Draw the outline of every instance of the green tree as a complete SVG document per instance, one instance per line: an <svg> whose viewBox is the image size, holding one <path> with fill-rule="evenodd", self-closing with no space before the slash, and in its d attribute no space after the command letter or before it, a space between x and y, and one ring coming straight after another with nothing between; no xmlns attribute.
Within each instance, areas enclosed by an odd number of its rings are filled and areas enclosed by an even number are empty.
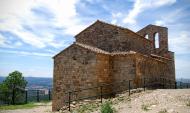
<svg viewBox="0 0 190 113"><path fill-rule="evenodd" d="M27 84L27 82L22 75L22 73L18 71L13 71L15 72L10 73L2 83L0 86L0 88L1 94L4 94L0 96L2 96L2 98L5 97L9 104L10 103L15 104L15 103L20 101L21 99L22 97L23 99L23 92Z"/></svg>
<svg viewBox="0 0 190 113"><path fill-rule="evenodd" d="M8 104L12 103L11 102L11 94L13 93L9 92L8 86L7 88L6 84L2 83L0 85L0 101L3 101L7 103Z"/></svg>

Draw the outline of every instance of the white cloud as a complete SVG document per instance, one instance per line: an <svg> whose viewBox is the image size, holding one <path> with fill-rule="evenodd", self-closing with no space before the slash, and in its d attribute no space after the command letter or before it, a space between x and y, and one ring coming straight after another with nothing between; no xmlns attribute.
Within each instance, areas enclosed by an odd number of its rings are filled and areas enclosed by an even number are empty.
<svg viewBox="0 0 190 113"><path fill-rule="evenodd" d="M173 32L169 32L169 46L171 50L175 52L175 54L179 55L182 54L190 54L189 48L190 50L190 43L189 45L190 39L190 33L187 31L188 30L183 28L186 26L186 23L181 22L181 19L182 21L185 16L186 18L186 14L184 13L185 9L183 8L179 8L181 9L175 9L177 10L173 11L170 13L165 14L160 17L162 18L157 20L156 19L155 24L161 26L165 26L169 28L170 29L168 30Z"/></svg>
<svg viewBox="0 0 190 113"><path fill-rule="evenodd" d="M136 24L136 18L137 18L139 14L146 10L153 8L157 8L163 6L170 5L176 2L176 0L135 0L134 2L133 9L130 10L128 14L123 20L124 23L129 24Z"/></svg>
<svg viewBox="0 0 190 113"><path fill-rule="evenodd" d="M0 33L0 44L1 46L4 45L5 41L5 39Z"/></svg>
<svg viewBox="0 0 190 113"><path fill-rule="evenodd" d="M170 38L169 39L170 49L175 52L175 53L179 55L180 54L190 54L190 50L189 52L190 48L190 43L189 45L190 39L190 33L186 31L181 31L183 32L179 32L179 34L177 34L174 36Z"/></svg>
<svg viewBox="0 0 190 113"><path fill-rule="evenodd" d="M183 17L185 16L183 12L184 12L184 9L182 8L180 9L175 9L177 10L170 12L172 13L163 14L161 17L161 19L155 21L155 24L161 26L165 26L174 25L175 24L176 26L177 21Z"/></svg>
<svg viewBox="0 0 190 113"><path fill-rule="evenodd" d="M54 23L53 24L58 27L65 28L64 32L71 35L74 35L81 31L81 29L83 29L85 25L81 23L79 18L75 17L77 16L76 8L75 6L79 0L57 0L52 2L51 0L41 0L38 5L39 6L45 7L49 9L54 15L55 16L54 21Z"/></svg>
<svg viewBox="0 0 190 113"><path fill-rule="evenodd" d="M22 43L18 41L17 41L13 43L10 41L5 39L7 38L5 37L4 36L0 34L0 47L7 48L17 48L23 45L22 44Z"/></svg>
<svg viewBox="0 0 190 113"><path fill-rule="evenodd" d="M0 50L1 53L8 53L20 55L24 55L35 56L50 57L53 57L54 54L50 53L52 54L49 53L46 53L34 52L21 51L9 50Z"/></svg>
<svg viewBox="0 0 190 113"><path fill-rule="evenodd" d="M111 15L112 13L112 18L111 23L113 24L117 24L118 23L118 19L122 18L123 16L124 15L120 12L118 12L116 13L112 12Z"/></svg>
<svg viewBox="0 0 190 113"><path fill-rule="evenodd" d="M15 0L17 1L9 0L1 0L0 3L0 31L7 31L12 33L22 40L25 43L38 48L45 48L43 47L51 46L57 48L62 47L65 45L64 40L62 41L57 40L55 32L51 29L48 29L48 27L52 27L58 28L60 29L59 34L63 35L67 34L72 36L76 34L80 31L85 27L85 26L86 25L81 23L79 18L77 18L76 6L75 6L78 1L79 0L53 0L55 1L49 0ZM42 7L51 13L52 13L53 17L50 21L49 18L43 19L45 18L40 18L40 16L33 13L31 9L38 8L39 8ZM22 26L26 24L34 30L34 31L27 30ZM39 26L43 26L43 29L40 29ZM5 36L4 39L8 40ZM39 32L39 34L37 33L35 32ZM2 44L2 39L1 42Z"/></svg>

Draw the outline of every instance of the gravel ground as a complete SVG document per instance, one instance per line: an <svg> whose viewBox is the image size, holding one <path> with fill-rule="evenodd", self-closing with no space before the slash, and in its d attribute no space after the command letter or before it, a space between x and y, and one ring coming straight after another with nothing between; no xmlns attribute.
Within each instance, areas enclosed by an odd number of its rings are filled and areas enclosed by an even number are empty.
<svg viewBox="0 0 190 113"><path fill-rule="evenodd" d="M128 93L123 94L119 95L127 98L127 99L118 103L119 104L114 105L115 108L118 113L190 113L190 89L160 89L156 90L151 90L144 92L132 94L129 100ZM52 113L51 110L51 103L47 103L46 105L41 106L30 109L22 109L12 110L0 111L0 113ZM97 111L93 113L100 113Z"/></svg>
<svg viewBox="0 0 190 113"><path fill-rule="evenodd" d="M190 89L169 89L171 90L157 89L159 90L149 91L148 91L144 93L135 94L131 96L131 100L129 101L125 101L114 106L118 112L119 113L190 113Z"/></svg>

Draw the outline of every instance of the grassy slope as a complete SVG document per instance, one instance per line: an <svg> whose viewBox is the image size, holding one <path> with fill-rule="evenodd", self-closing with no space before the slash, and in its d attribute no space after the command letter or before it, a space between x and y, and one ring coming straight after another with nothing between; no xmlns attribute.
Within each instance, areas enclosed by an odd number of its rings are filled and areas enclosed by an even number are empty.
<svg viewBox="0 0 190 113"><path fill-rule="evenodd" d="M28 104L14 105L4 105L0 106L0 110L9 110L22 109L30 109L38 106L42 106L46 105L51 101L42 101L38 103L36 102L37 103L32 102L26 103Z"/></svg>
<svg viewBox="0 0 190 113"><path fill-rule="evenodd" d="M27 103L29 104L15 105L7 105L3 106L5 105L1 106L0 105L0 110L9 110L22 109L28 109L38 106L37 104L31 103Z"/></svg>

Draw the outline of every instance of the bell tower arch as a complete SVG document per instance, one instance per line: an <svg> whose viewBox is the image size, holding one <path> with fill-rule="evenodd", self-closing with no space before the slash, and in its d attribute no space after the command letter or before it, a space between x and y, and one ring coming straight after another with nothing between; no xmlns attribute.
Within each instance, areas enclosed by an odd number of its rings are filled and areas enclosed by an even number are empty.
<svg viewBox="0 0 190 113"><path fill-rule="evenodd" d="M149 25L145 27L137 32L140 35L144 37L147 36L149 40L153 41L152 42L152 47L154 48L154 52L158 54L165 53L163 52L168 52L168 28L154 25Z"/></svg>

